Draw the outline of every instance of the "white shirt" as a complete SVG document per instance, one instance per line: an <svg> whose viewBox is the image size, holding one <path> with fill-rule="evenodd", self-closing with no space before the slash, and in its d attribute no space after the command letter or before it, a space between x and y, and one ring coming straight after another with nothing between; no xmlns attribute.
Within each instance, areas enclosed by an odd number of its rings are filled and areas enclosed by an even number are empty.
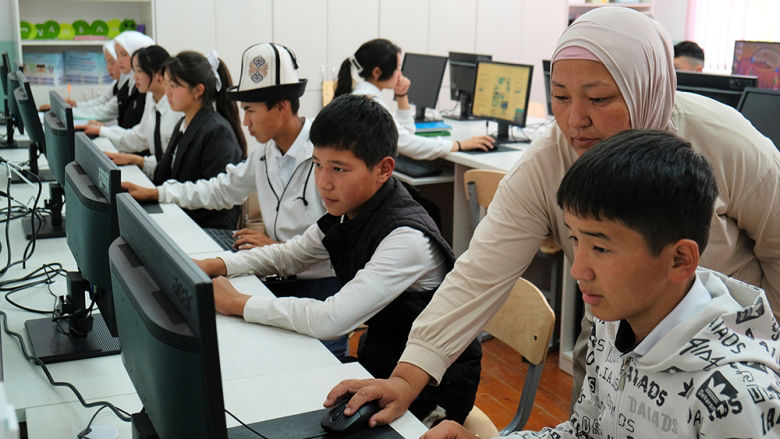
<svg viewBox="0 0 780 439"><path fill-rule="evenodd" d="M107 88L97 97L84 102L77 102L77 106L73 108L73 115L74 119L112 120L118 118L118 102L113 90L115 82Z"/></svg>
<svg viewBox="0 0 780 439"><path fill-rule="evenodd" d="M445 156L451 151L452 145L452 141L441 137L423 137L415 135L414 111L411 109L401 110L399 109L393 117L398 131L398 153L419 160L431 160ZM389 107L382 96L381 90L374 85L367 81L358 81L351 94L369 96L389 111Z"/></svg>
<svg viewBox="0 0 780 439"><path fill-rule="evenodd" d="M176 124L185 114L171 110L166 96L164 93L158 102L154 102L153 94L148 91L141 121L132 128L126 129L119 126L100 126L99 136L108 138L120 152L133 153L149 150L151 155L144 158L143 171L152 178L157 164L155 156L154 137L154 132L156 120L156 112L160 111L160 134L162 153L166 150L174 128Z"/></svg>
<svg viewBox="0 0 780 439"><path fill-rule="evenodd" d="M252 296L244 307L244 317L246 321L284 328L321 339L335 338L352 330L373 316L405 291L426 291L437 287L446 273L446 264L439 250L421 231L408 227L399 227L391 232L380 242L370 260L339 292L323 301L314 299L290 297L274 298ZM322 242L324 234L315 223L301 235L285 243L225 255L220 257L225 263L228 275L252 273L263 275L277 273L285 275L295 274L311 264L329 260L329 255Z"/></svg>

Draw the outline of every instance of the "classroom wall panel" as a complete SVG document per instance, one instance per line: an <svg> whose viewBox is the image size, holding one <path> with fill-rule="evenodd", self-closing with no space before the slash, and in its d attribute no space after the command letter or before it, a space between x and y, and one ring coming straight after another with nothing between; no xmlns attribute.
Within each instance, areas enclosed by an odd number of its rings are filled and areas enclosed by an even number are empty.
<svg viewBox="0 0 780 439"><path fill-rule="evenodd" d="M327 62L325 66L325 77L319 79L335 79L339 68L344 59L353 54L362 43L379 37L379 0L328 0L327 39Z"/></svg>
<svg viewBox="0 0 780 439"><path fill-rule="evenodd" d="M216 48L221 58L226 64L231 72L234 83L238 84L240 73L242 54L247 47L259 43L272 41L273 35L272 6L272 0L218 0L215 17L216 33Z"/></svg>
<svg viewBox="0 0 780 439"><path fill-rule="evenodd" d="M307 92L301 102L301 115L314 117L321 106L321 67L327 63L327 2L319 0L273 0L272 14L273 18L273 41L284 45L292 49L300 61L299 66L299 77L308 79Z"/></svg>
<svg viewBox="0 0 780 439"><path fill-rule="evenodd" d="M202 53L210 51L216 47L216 38L215 34L216 24L216 4L215 0L190 0L185 3L175 0L154 0L156 33L157 43L165 48L173 55L183 50L194 50Z"/></svg>
<svg viewBox="0 0 780 439"><path fill-rule="evenodd" d="M429 48L430 0L380 0L379 31L379 36L388 39L398 45L405 52L428 53Z"/></svg>

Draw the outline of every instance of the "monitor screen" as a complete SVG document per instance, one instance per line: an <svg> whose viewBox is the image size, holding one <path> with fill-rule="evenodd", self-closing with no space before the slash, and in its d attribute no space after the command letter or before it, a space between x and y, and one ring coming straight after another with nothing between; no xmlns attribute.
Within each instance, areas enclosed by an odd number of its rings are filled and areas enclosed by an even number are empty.
<svg viewBox="0 0 780 439"><path fill-rule="evenodd" d="M497 137L499 140L508 138L508 125L524 127L526 121L529 99L533 66L528 65L492 62L480 62L478 66L474 89L474 95L472 107L472 113L475 117L490 119L499 122L499 132Z"/></svg>
<svg viewBox="0 0 780 439"><path fill-rule="evenodd" d="M9 94L8 89L7 80L8 74L10 70L10 61L7 52L2 52L2 64L0 67L0 87L2 87L2 92L5 97Z"/></svg>
<svg viewBox="0 0 780 439"><path fill-rule="evenodd" d="M410 103L416 105L416 111L415 120L420 121L424 120L425 108L435 108L437 102L448 57L410 53L406 53L404 59L402 67L403 75L410 79L411 83L408 93Z"/></svg>
<svg viewBox="0 0 780 439"><path fill-rule="evenodd" d="M547 109L548 115L553 115L551 101L552 103L550 82L551 80L551 60L543 60L542 62L544 82L545 88Z"/></svg>
<svg viewBox="0 0 780 439"><path fill-rule="evenodd" d="M780 123L778 123L778 115L780 115L780 90L774 90L755 88L746 88L738 105L737 110L741 112L745 118L749 120L756 129L773 141L776 147L780 150Z"/></svg>
<svg viewBox="0 0 780 439"><path fill-rule="evenodd" d="M31 160L30 167L33 173L37 174L37 151L45 151L45 138L42 127L37 108L29 82L23 73L17 71L16 75L19 85L14 91L14 96L19 115L26 129L28 135L31 140L30 148L38 148L31 151ZM35 159L33 161L33 153Z"/></svg>
<svg viewBox="0 0 780 439"><path fill-rule="evenodd" d="M493 56L468 53L453 52L449 52L450 95L451 99L460 101L460 119L467 119L470 114L473 94L473 89L475 80L477 64L480 61L491 61Z"/></svg>
<svg viewBox="0 0 780 439"><path fill-rule="evenodd" d="M749 75L758 76L758 87L767 89L780 90L780 42L769 42L736 40L735 43L732 70L734 74Z"/></svg>
<svg viewBox="0 0 780 439"><path fill-rule="evenodd" d="M119 219L120 237L113 242L108 252L123 362L151 423L159 437L214 438L227 438L214 306L211 280L167 235L128 193L116 196Z"/></svg>
<svg viewBox="0 0 780 439"><path fill-rule="evenodd" d="M47 147L45 152L49 166L55 180L59 185L64 186L65 172L65 166L75 159L74 145L75 139L75 135L72 108L64 99L60 94L52 90L49 94L50 96L51 110L45 114L43 124L46 143Z"/></svg>
<svg viewBox="0 0 780 439"><path fill-rule="evenodd" d="M18 129L21 134L24 134L24 126L16 100L14 91L21 86L17 75L21 74L21 72L11 69L7 76L7 84L9 92L7 94L8 110L14 124Z"/></svg>
<svg viewBox="0 0 780 439"><path fill-rule="evenodd" d="M736 108L740 98L745 87L755 87L757 83L757 77L753 76L739 75L729 75L705 73L685 71L676 71L677 83L677 90L694 93L706 96L732 107Z"/></svg>
<svg viewBox="0 0 780 439"><path fill-rule="evenodd" d="M68 219L66 223L66 240L79 269L85 280L89 282L95 301L98 305L109 329L115 335L115 322L110 288L111 283L106 255L110 244L118 235L118 228L115 196L120 190L120 169L83 133L78 133L75 137L75 160L65 166L65 202Z"/></svg>

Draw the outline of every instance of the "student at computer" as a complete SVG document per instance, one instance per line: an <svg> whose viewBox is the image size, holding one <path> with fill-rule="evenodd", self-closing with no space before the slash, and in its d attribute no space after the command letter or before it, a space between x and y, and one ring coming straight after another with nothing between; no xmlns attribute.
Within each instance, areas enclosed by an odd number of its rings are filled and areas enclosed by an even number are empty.
<svg viewBox="0 0 780 439"><path fill-rule="evenodd" d="M540 433L520 432L508 435L513 438L570 437L698 438L705 437L778 437L780 428L775 419L780 410L780 378L779 329L762 290L713 271L697 267L700 254L706 246L717 189L715 177L707 161L686 142L666 132L629 130L607 139L578 159L564 176L557 194L575 251L571 272L595 317L590 336L585 382L570 419L553 428L544 428ZM477 437L456 423L443 423L421 437L425 439L469 439Z"/></svg>
<svg viewBox="0 0 780 439"><path fill-rule="evenodd" d="M124 31L113 39L116 56L116 62L119 68L120 74L114 100L108 100L100 110L104 115L110 115L115 117L119 126L125 128L130 128L139 123L143 114L146 97L137 90L135 86L134 73L131 66L131 56L136 50L156 44L151 38L137 31ZM95 119L102 114L92 113L99 108L87 107L78 110L77 106L73 113L75 118L91 118ZM89 124L99 126L104 124L97 120L90 120ZM84 130L85 126L80 126L76 128Z"/></svg>
<svg viewBox="0 0 780 439"><path fill-rule="evenodd" d="M674 45L674 66L676 70L687 71L696 71L701 72L703 69L705 58L704 50L696 43L692 41L682 41Z"/></svg>
<svg viewBox="0 0 780 439"><path fill-rule="evenodd" d="M120 153L106 153L118 165L134 164L143 170L152 179L157 165L169 142L175 126L184 114L174 111L170 108L166 94L162 68L170 56L164 48L155 45L137 50L132 56L135 84L140 93L146 94L144 113L140 123L129 129L118 126L106 126L88 125L83 132L87 134L108 138Z"/></svg>
<svg viewBox="0 0 780 439"><path fill-rule="evenodd" d="M780 305L780 220L780 152L734 109L702 96L675 91L671 41L665 29L652 18L624 7L604 7L585 13L564 31L552 56L552 104L556 123L531 144L503 181L469 245L412 328L406 350L390 381L351 381L348 387L339 386L333 395L367 386L354 397L348 408L358 408L369 394L372 399L389 394L381 404L386 409L375 416L375 422L386 423L399 416L423 385L440 379L442 372L499 309L518 276L522 275L544 240L549 236L562 247L568 260L573 260L574 249L560 208L553 196L564 174L581 154L605 139L627 129L660 129L675 132L713 165L719 193L711 221L709 244L698 264L764 289L776 316ZM591 325L587 311L581 339L575 346L575 395L579 394L584 373L585 350Z"/></svg>
<svg viewBox="0 0 780 439"><path fill-rule="evenodd" d="M91 99L78 102L74 100L69 96L65 97L66 102L73 108L74 116L78 118L92 118L100 120L107 120L116 119L117 115L117 109L116 102L109 103L115 96L118 90L118 81L120 78L119 66L116 62L116 57L114 41L110 40L103 44L103 51L107 72L113 80L112 86L106 88L97 96ZM47 111L51 108L49 104L44 104L39 106L39 111ZM84 117L86 109L89 109L88 117Z"/></svg>
<svg viewBox="0 0 780 439"><path fill-rule="evenodd" d="M240 125L236 104L227 98L225 90L233 84L226 66L213 51L206 57L194 51L183 51L165 62L163 68L168 101L171 109L185 114L175 126L168 145L154 172L153 183L158 186L166 182L193 182L214 177L224 171L229 164L238 164L246 155L246 143ZM240 209L226 207L221 209L184 208L186 213L202 227L233 229L237 223ZM131 183L124 182L123 186L137 199L148 199L144 194L148 192Z"/></svg>
<svg viewBox="0 0 780 439"><path fill-rule="evenodd" d="M137 198L175 203L187 209L223 209L245 204L255 192L263 221L265 233L246 227L235 232L235 247L240 250L286 241L301 234L324 214L325 210L316 188L312 158L313 147L309 138L311 120L298 115L299 101L305 90L307 79L299 79L297 72L297 60L292 51L282 45L271 43L259 43L244 50L239 85L228 90L228 98L241 102L244 113L244 124L259 143L252 148L247 159L236 165L230 165L218 175L207 180L184 182L168 181L155 188L140 188L126 183L131 193ZM337 291L341 286L327 260L297 274L298 280L268 285L277 296L293 294L323 300ZM346 336L337 340L328 340L323 343L338 357L346 356Z"/></svg>
<svg viewBox="0 0 780 439"><path fill-rule="evenodd" d="M465 140L454 141L441 138L429 138L415 135L414 112L410 106L407 93L411 84L409 79L401 74L401 49L386 39L375 39L365 43L350 57L344 60L340 68L335 93L335 97L348 93L370 96L384 107L389 108L380 91L390 89L394 91L398 109L394 117L398 134L398 153L415 159L432 160L444 156L449 152L465 150L488 150L493 148L493 139L489 136L475 136ZM356 83L353 90L353 72L354 70Z"/></svg>
<svg viewBox="0 0 780 439"><path fill-rule="evenodd" d="M345 95L335 99L320 111L311 128L316 185L328 212L302 235L281 244L272 245L195 262L211 277L246 273L265 274L270 273L293 274L315 263L330 261L343 286L339 292L323 301L300 298L269 298L242 294L235 290L226 278L214 279L215 308L221 313L242 316L246 321L281 327L319 338L336 337L349 332L364 322L368 325L364 343L358 354L358 361L374 376L387 377L403 349L412 321L427 304L434 291L454 261L453 253L424 209L414 201L404 187L392 175L397 145L397 134L392 116L380 104L363 96ZM462 422L473 404L479 380L481 351L477 340L472 340L466 350L448 370L440 386L425 388L409 410L423 420L439 407L428 421L434 422L442 417Z"/></svg>

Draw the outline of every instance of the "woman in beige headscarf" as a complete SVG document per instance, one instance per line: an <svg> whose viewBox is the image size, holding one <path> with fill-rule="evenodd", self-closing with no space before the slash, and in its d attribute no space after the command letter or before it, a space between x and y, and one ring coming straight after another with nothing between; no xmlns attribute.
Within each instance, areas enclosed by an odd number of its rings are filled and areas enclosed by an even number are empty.
<svg viewBox="0 0 780 439"><path fill-rule="evenodd" d="M424 312L416 319L405 351L389 380L349 380L335 387L325 404L330 405L345 392L358 392L349 405L352 410L368 400L379 398L383 410L372 417L372 423L386 423L401 415L423 386L440 379L446 369L502 305L516 279L523 274L543 240L551 235L572 261L573 248L555 195L563 175L579 156L605 138L629 128L661 129L673 132L689 142L713 165L720 194L716 201L708 245L699 264L765 289L777 316L780 305L780 159L775 146L736 111L709 98L677 91L670 36L655 20L627 8L603 7L584 14L563 33L554 52L551 76L552 107L557 123L532 144L500 184L486 217L481 221L467 251L460 257Z"/></svg>

